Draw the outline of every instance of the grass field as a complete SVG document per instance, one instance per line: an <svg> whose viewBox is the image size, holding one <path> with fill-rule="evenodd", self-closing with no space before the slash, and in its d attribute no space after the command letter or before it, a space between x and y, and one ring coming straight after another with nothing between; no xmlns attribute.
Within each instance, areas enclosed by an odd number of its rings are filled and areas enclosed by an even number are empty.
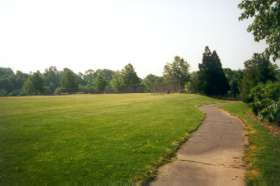
<svg viewBox="0 0 280 186"><path fill-rule="evenodd" d="M250 108L243 103L239 102L234 103L230 103L223 106L224 109L237 116L243 120L246 126L247 135L249 140L249 146L246 151L245 158L246 163L247 161L248 169L246 179L247 186L280 186L280 141L279 137L274 136L265 128L261 124L253 115Z"/></svg>
<svg viewBox="0 0 280 186"><path fill-rule="evenodd" d="M197 105L216 102L212 99L197 95L175 94L168 95L136 94L114 94L110 95L85 95L22 97L0 97L0 185L73 185L98 184L102 185L111 183L122 184L134 182L148 176L151 170L162 162L162 160L175 150L179 142L182 142L187 134L197 128L203 118L203 114L196 109Z"/></svg>

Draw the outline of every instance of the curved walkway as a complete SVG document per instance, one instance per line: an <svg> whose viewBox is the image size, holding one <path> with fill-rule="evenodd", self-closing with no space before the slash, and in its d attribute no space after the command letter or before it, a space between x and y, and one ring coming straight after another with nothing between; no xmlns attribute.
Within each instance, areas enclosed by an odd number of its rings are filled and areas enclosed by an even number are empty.
<svg viewBox="0 0 280 186"><path fill-rule="evenodd" d="M244 186L244 175L245 171L243 162L242 161L243 151L245 140L242 124L238 119L231 116L212 105L207 106L200 107L200 109L207 114L205 119L200 127L185 144L183 144L177 154L177 158L173 161L161 167L160 167L157 178L150 185L171 186L225 186L223 185L232 186Z"/></svg>

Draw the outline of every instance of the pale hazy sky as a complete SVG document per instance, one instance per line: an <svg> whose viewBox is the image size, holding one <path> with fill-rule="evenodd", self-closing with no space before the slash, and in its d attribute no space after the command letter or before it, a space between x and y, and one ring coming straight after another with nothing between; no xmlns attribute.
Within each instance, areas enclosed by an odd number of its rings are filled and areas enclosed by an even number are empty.
<svg viewBox="0 0 280 186"><path fill-rule="evenodd" d="M114 70L121 69L126 63L132 63L141 77L150 73L161 74L165 63L172 60L175 55L179 55L185 58L190 64L192 70L196 70L198 65L201 61L203 49L207 44L212 49L216 49L222 61L224 67L229 67L235 69L242 68L245 60L251 57L254 52L260 51L264 48L264 44L254 42L252 35L246 31L247 23L237 21L241 11L237 7L239 0L74 0L0 0L0 67L10 67L14 70L20 70L27 72L44 69L50 66L56 66L59 70L66 66L77 72L83 72L87 69L108 68Z"/></svg>

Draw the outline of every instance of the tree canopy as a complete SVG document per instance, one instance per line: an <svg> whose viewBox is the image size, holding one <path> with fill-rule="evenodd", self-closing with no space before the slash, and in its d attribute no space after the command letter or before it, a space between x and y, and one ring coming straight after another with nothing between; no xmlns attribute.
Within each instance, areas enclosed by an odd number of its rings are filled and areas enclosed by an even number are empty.
<svg viewBox="0 0 280 186"><path fill-rule="evenodd" d="M239 19L242 20L249 19L253 19L252 23L248 26L248 31L253 33L255 40L258 41L265 40L268 45L264 53L268 56L272 56L274 60L279 59L280 55L280 0L242 0L238 7L243 11Z"/></svg>
<svg viewBox="0 0 280 186"><path fill-rule="evenodd" d="M163 76L168 82L171 86L169 87L173 90L171 91L183 91L184 89L185 84L189 77L189 65L184 59L179 57L180 56L175 56L174 59L175 60L171 63L167 63L164 67L164 72Z"/></svg>
<svg viewBox="0 0 280 186"><path fill-rule="evenodd" d="M62 71L61 83L61 87L67 92L74 92L78 90L78 83L76 74L74 72L67 68L64 68L63 73Z"/></svg>
<svg viewBox="0 0 280 186"><path fill-rule="evenodd" d="M258 83L265 83L269 81L273 81L272 82L277 80L277 75L276 71L277 67L276 65L271 63L267 57L261 54L254 54L252 58L253 59L248 60L244 63L245 67L244 72L243 70L243 75L241 87L241 94L243 101L247 102L248 101L250 92L253 87L257 86Z"/></svg>

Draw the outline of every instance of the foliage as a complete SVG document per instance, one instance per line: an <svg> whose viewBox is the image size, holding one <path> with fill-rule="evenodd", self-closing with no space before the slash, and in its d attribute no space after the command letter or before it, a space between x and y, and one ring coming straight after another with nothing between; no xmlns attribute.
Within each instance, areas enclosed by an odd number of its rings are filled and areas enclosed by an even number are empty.
<svg viewBox="0 0 280 186"><path fill-rule="evenodd" d="M23 89L23 94L28 95L37 95L44 94L45 89L44 88L44 81L42 75L39 71L37 71L28 77L26 81L24 82Z"/></svg>
<svg viewBox="0 0 280 186"><path fill-rule="evenodd" d="M30 75L24 83L23 86L23 94L26 95L33 95L35 93L35 89L33 84L31 76Z"/></svg>
<svg viewBox="0 0 280 186"><path fill-rule="evenodd" d="M197 72L193 72L190 74L190 78L189 80L186 84L186 88L187 92L192 93L197 93L202 92L200 79L199 78L199 72L195 71Z"/></svg>
<svg viewBox="0 0 280 186"><path fill-rule="evenodd" d="M82 77L84 81L85 82L81 84L83 85L94 86L95 82L94 84L95 76L95 71L91 69L88 70L84 73Z"/></svg>
<svg viewBox="0 0 280 186"><path fill-rule="evenodd" d="M274 60L280 58L280 0L242 0L240 4L239 3L239 8L243 11L240 17L240 20L249 19L253 19L253 22L248 26L248 31L253 33L255 40L258 41L265 40L268 45L265 51L265 55L272 56Z"/></svg>
<svg viewBox="0 0 280 186"><path fill-rule="evenodd" d="M235 98L239 98L240 94L240 90L241 86L242 76L243 72L240 70L232 70L229 68L225 68L224 71L226 77L229 83L229 87L228 96Z"/></svg>
<svg viewBox="0 0 280 186"><path fill-rule="evenodd" d="M0 68L0 96L4 96L9 94L9 92L10 92L15 88L14 86L15 76L13 72L10 68Z"/></svg>
<svg viewBox="0 0 280 186"><path fill-rule="evenodd" d="M245 68L243 72L243 76L241 86L241 96L243 101L248 102L250 101L249 96L251 89L255 87L258 83L265 83L269 81L276 81L276 70L277 66L271 63L268 58L261 54L254 54L252 59L249 60L245 62Z"/></svg>
<svg viewBox="0 0 280 186"><path fill-rule="evenodd" d="M179 92L184 90L184 86L186 82L189 78L189 65L184 59L179 57L180 56L175 56L174 59L175 60L171 63L167 63L164 67L164 72L163 77L170 85L171 83L170 89L171 87L172 91Z"/></svg>
<svg viewBox="0 0 280 186"><path fill-rule="evenodd" d="M64 69L61 76L62 76L61 79L61 87L68 92L74 92L78 90L78 85L77 76L74 72L67 68L64 68Z"/></svg>
<svg viewBox="0 0 280 186"><path fill-rule="evenodd" d="M278 102L274 101L269 105L259 112L258 116L263 120L266 120L270 122L276 122L280 123L280 100L276 101Z"/></svg>
<svg viewBox="0 0 280 186"><path fill-rule="evenodd" d="M250 95L250 99L251 103L250 104L252 107L254 113L258 115L261 119L266 120L270 122L276 121L280 121L280 104L279 106L280 100L280 83L267 83L265 84L260 84L252 89Z"/></svg>
<svg viewBox="0 0 280 186"><path fill-rule="evenodd" d="M120 71L115 72L112 79L111 84L112 87L115 92L137 92L141 91L142 87L141 86L141 80L137 75L137 74L134 69L134 67L130 64L128 64Z"/></svg>
<svg viewBox="0 0 280 186"><path fill-rule="evenodd" d="M118 71L116 72L115 72L112 79L111 84L112 87L115 92L120 92L124 91L124 84L122 76L120 72Z"/></svg>
<svg viewBox="0 0 280 186"><path fill-rule="evenodd" d="M223 70L221 62L216 51L211 52L209 48L210 47L205 47L205 52L204 50L202 62L199 66L198 79L198 86L201 92L207 95L214 96L221 96L226 95L228 90L229 90L229 85Z"/></svg>
<svg viewBox="0 0 280 186"><path fill-rule="evenodd" d="M91 93L98 92L110 92L112 88L110 83L113 77L114 73L114 71L106 69L99 69L95 71L93 70L87 70L82 76L83 83L80 83L80 91L87 92L93 92Z"/></svg>
<svg viewBox="0 0 280 186"><path fill-rule="evenodd" d="M131 64L127 64L120 72L123 84L124 91L127 92L136 92L137 90L140 86L140 79L137 75L135 71L133 66Z"/></svg>
<svg viewBox="0 0 280 186"><path fill-rule="evenodd" d="M144 87L146 92L156 92L161 90L163 82L163 78L152 74L150 74L146 76L143 81Z"/></svg>
<svg viewBox="0 0 280 186"><path fill-rule="evenodd" d="M60 74L58 70L57 71L56 67L52 66L45 70L45 71L43 75L45 85L46 93L49 94L53 94L56 89L60 86Z"/></svg>

